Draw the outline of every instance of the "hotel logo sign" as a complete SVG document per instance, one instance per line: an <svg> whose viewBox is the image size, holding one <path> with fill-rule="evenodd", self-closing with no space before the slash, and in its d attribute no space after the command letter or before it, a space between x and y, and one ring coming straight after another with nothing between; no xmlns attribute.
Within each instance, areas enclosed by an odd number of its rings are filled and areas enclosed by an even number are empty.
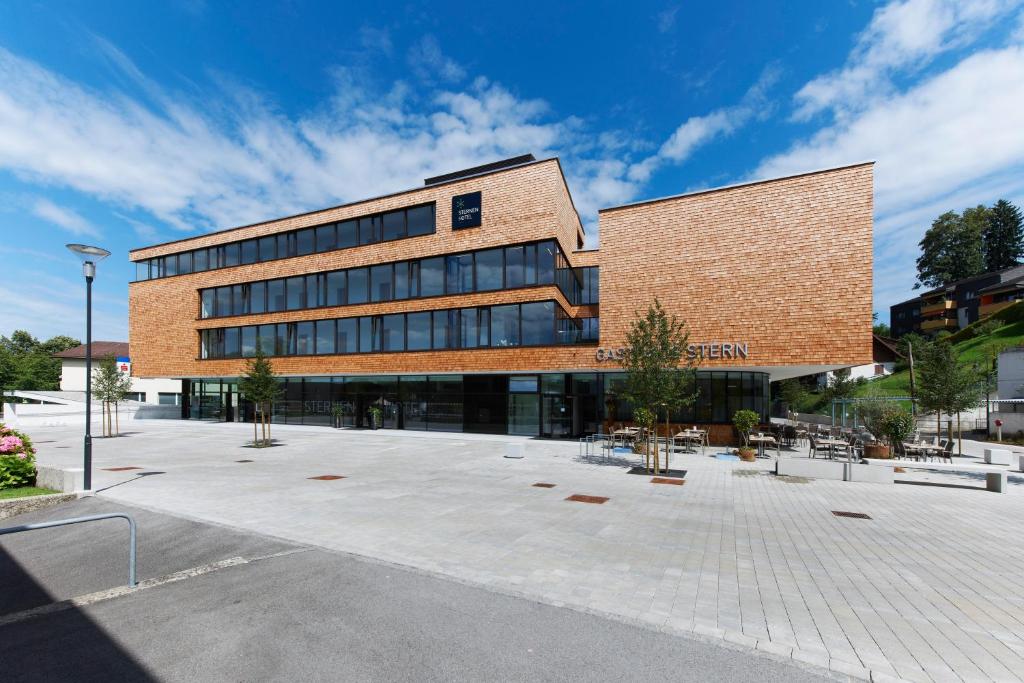
<svg viewBox="0 0 1024 683"><path fill-rule="evenodd" d="M749 354L749 342L723 342L717 341L713 342L692 344L687 345L686 355L689 360L703 359L732 360L747 359ZM597 348L595 355L596 360L600 362L609 361L621 361L624 353L624 347L616 348Z"/></svg>
<svg viewBox="0 0 1024 683"><path fill-rule="evenodd" d="M482 191L476 192L453 196L451 213L452 221L452 230L482 226Z"/></svg>

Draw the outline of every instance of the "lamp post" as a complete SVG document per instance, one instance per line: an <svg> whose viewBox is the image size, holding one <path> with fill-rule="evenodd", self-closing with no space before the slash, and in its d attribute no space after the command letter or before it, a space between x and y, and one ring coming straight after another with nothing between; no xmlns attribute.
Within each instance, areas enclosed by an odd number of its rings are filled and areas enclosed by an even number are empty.
<svg viewBox="0 0 1024 683"><path fill-rule="evenodd" d="M91 294L92 282L95 276L97 263L110 255L109 251L98 247L79 244L66 244L67 248L81 259L83 266L83 272L86 282L86 382L85 415L85 430L83 455L84 461L84 489L88 491L92 489L91 475L92 463L91 418L91 373L92 367L91 344Z"/></svg>

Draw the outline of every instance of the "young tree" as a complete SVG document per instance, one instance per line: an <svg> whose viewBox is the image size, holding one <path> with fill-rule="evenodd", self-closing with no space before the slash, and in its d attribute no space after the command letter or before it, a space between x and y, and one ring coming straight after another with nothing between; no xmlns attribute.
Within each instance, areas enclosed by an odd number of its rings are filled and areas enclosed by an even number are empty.
<svg viewBox="0 0 1024 683"><path fill-rule="evenodd" d="M987 224L983 233L983 252L986 271L997 271L1016 266L1024 256L1024 223L1019 208L1005 200L999 200L989 211Z"/></svg>
<svg viewBox="0 0 1024 683"><path fill-rule="evenodd" d="M941 435L941 416L944 411L951 416L965 410L977 407L983 391L983 380L977 368L961 362L952 346L946 342L936 342L925 347L917 366L917 393L920 404L923 408L936 411L937 433Z"/></svg>
<svg viewBox="0 0 1024 683"><path fill-rule="evenodd" d="M987 222L987 208L981 206L965 210L964 216L954 211L944 213L935 220L920 242L921 254L917 259L918 281L914 287L926 286L932 288L942 287L954 281L984 272L984 263L982 257L982 232Z"/></svg>
<svg viewBox="0 0 1024 683"><path fill-rule="evenodd" d="M665 412L666 435L665 467L668 467L670 444L668 432L670 413L694 402L697 396L695 362L687 356L688 334L684 323L673 316L669 317L656 298L644 315L636 312L627 335L621 363L627 374L624 396L637 408L645 409L656 417L661 410ZM660 472L656 435L653 440L654 448L654 470Z"/></svg>
<svg viewBox="0 0 1024 683"><path fill-rule="evenodd" d="M254 403L254 446L263 447L271 445L270 428L268 412L274 400L278 397L280 390L271 362L263 354L262 345L257 338L256 352L255 356L247 361L245 370L239 382L239 391L242 396ZM257 420L261 426L262 440L257 438Z"/></svg>
<svg viewBox="0 0 1024 683"><path fill-rule="evenodd" d="M131 378L118 370L116 358L111 354L100 360L98 366L94 371L92 382L92 388L94 396L103 403L102 417L103 435L108 437L119 433L119 420L112 411L116 411L119 403L124 400L131 387Z"/></svg>
<svg viewBox="0 0 1024 683"><path fill-rule="evenodd" d="M798 412L798 410L806 399L809 393L800 380L795 378L780 381L777 390L777 395L787 406L790 413Z"/></svg>

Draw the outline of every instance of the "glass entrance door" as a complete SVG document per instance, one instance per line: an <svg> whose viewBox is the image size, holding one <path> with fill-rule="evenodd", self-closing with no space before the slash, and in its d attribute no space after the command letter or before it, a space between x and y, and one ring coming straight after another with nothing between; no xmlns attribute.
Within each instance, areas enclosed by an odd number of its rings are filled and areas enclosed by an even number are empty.
<svg viewBox="0 0 1024 683"><path fill-rule="evenodd" d="M551 438L566 438L571 436L572 420L571 398L553 395L544 395L542 399L543 430L541 435Z"/></svg>

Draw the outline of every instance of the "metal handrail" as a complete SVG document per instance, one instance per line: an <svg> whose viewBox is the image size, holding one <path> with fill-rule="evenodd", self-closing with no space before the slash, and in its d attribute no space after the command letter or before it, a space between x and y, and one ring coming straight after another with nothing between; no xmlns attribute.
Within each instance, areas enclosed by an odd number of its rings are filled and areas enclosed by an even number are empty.
<svg viewBox="0 0 1024 683"><path fill-rule="evenodd" d="M132 517L124 513L105 513L52 521L36 523L4 528L0 528L0 535L4 535L32 530L49 528L112 518L123 518L128 521L130 534L129 563L129 578L128 583L129 587L137 586L136 575L136 524Z"/></svg>

